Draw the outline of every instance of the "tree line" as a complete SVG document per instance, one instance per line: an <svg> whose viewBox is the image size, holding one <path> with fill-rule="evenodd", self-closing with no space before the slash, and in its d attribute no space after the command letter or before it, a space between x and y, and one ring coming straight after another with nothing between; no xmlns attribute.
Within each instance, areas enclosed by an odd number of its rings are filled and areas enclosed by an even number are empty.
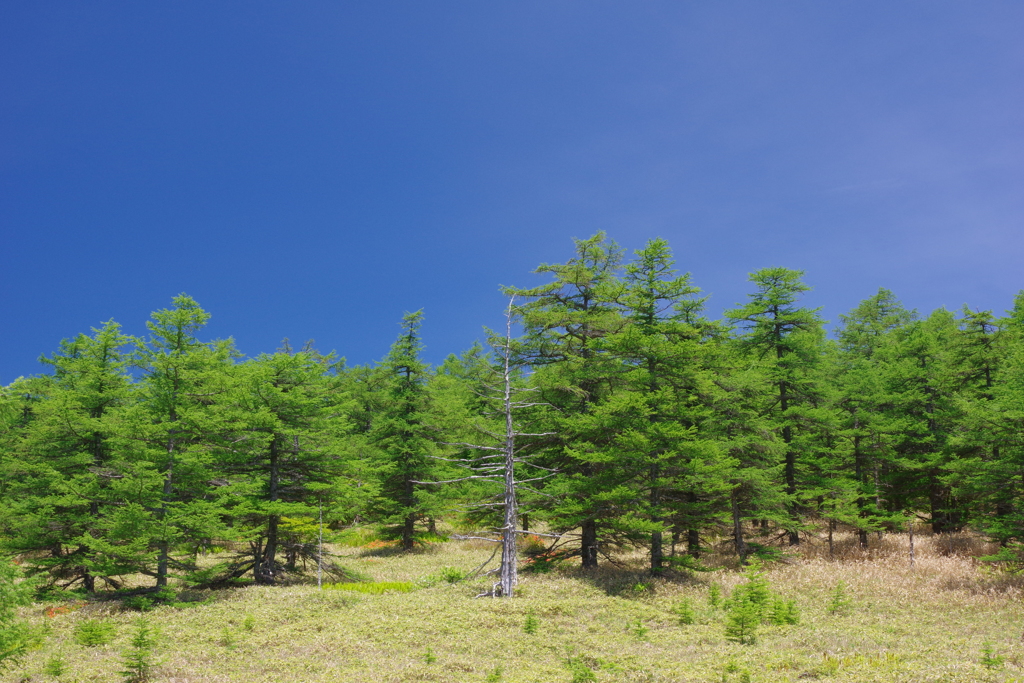
<svg viewBox="0 0 1024 683"><path fill-rule="evenodd" d="M405 315L400 334L381 363L350 367L308 345L244 359L229 340L202 340L209 314L185 294L152 315L146 337L129 337L113 321L64 342L42 361L50 371L3 387L0 411L0 549L55 584L85 588L119 587L125 575L144 574L163 587L172 576L207 585L242 579L270 585L319 555L314 541L317 518L335 529L358 523L375 524L409 549L442 518L461 527L504 531L543 523L561 552L591 569L617 547L643 547L654 573L699 556L710 539L729 538L742 561L767 542L799 545L813 528L854 529L865 547L872 532L903 529L909 521L926 522L939 534L971 527L1013 550L1024 538L1024 291L1004 317L988 311L939 309L922 318L884 288L847 313L829 339L818 310L801 306L802 271L773 267L753 272L746 303L711 321L699 288L676 269L668 243L657 238L631 256L602 233L575 242L575 254L564 263L540 265L551 281L536 288L505 288L519 336L490 333L490 340L431 368L422 358L421 312ZM513 468L517 498L510 496L502 467ZM515 459L501 445L516 434ZM211 552L224 558L216 564L197 562Z"/></svg>

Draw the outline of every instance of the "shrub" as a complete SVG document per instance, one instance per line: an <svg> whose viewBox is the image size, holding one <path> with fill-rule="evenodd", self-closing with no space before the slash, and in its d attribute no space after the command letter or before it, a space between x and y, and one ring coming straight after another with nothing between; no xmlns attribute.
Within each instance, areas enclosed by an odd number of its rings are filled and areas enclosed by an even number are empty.
<svg viewBox="0 0 1024 683"><path fill-rule="evenodd" d="M424 655L424 660L426 664L432 664L437 662L437 656L433 653L432 648L428 646Z"/></svg>
<svg viewBox="0 0 1024 683"><path fill-rule="evenodd" d="M113 640L116 635L116 626L112 623L99 620L89 620L81 622L77 625L74 631L74 638L77 643L83 646L90 647L100 646L108 644Z"/></svg>
<svg viewBox="0 0 1024 683"><path fill-rule="evenodd" d="M523 631L528 634L535 634L539 628L539 620L533 613L527 613L523 626Z"/></svg>
<svg viewBox="0 0 1024 683"><path fill-rule="evenodd" d="M458 583L466 578L469 572L452 567L447 567L442 567L438 574L440 580L450 584Z"/></svg>
<svg viewBox="0 0 1024 683"><path fill-rule="evenodd" d="M522 565L522 571L529 573L534 573L545 574L559 567L564 562L564 558L559 552L545 552L531 557Z"/></svg>
<svg viewBox="0 0 1024 683"><path fill-rule="evenodd" d="M485 679L485 683L498 683L502 680L503 674L503 666L498 666L489 673Z"/></svg>
<svg viewBox="0 0 1024 683"><path fill-rule="evenodd" d="M547 549L547 545L541 537L531 534L519 537L519 548L523 554L528 557L532 557L543 554Z"/></svg>

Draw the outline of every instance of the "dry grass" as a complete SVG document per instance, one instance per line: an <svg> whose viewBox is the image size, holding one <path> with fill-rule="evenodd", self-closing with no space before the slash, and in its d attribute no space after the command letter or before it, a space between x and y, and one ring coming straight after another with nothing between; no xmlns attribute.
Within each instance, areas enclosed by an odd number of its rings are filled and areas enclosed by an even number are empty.
<svg viewBox="0 0 1024 683"><path fill-rule="evenodd" d="M622 566L589 573L574 569L523 578L521 596L513 600L473 599L487 581L453 584L430 580L444 567L469 570L490 556L489 544L450 541L408 555L385 549L338 549L352 567L380 581L410 581L433 585L407 594L357 595L305 586L277 588L249 587L222 592L214 603L189 609L160 608L146 615L161 631L159 682L322 682L493 681L550 683L575 680L568 659L593 670L597 681L698 682L749 681L967 682L1024 680L1022 577L989 572L974 556L991 550L976 538L917 536L915 566L910 568L906 536L888 535L862 552L852 537L838 535L832 559L821 542L804 544L801 553L769 568L772 589L798 601L803 620L797 626L765 627L756 645L743 646L724 639L721 612L707 608L708 584L719 583L727 592L743 579L732 567L734 559L724 552L707 558L719 571L651 580L642 570L642 555L621 557ZM2 681L53 681L43 673L47 660L61 651L70 666L62 681L118 681L119 660L138 614L118 611L113 603L93 603L71 613L46 617L44 604L24 612L34 623L49 625L50 634L18 671L8 673ZM105 618L118 625L118 638L109 646L88 649L73 643L74 624L89 618ZM842 579L854 603L846 615L830 615L826 609L830 593ZM695 624L680 625L672 609L685 597L698 611ZM1007 662L990 670L979 663L985 642ZM521 628L529 613L539 621L538 632L529 635Z"/></svg>

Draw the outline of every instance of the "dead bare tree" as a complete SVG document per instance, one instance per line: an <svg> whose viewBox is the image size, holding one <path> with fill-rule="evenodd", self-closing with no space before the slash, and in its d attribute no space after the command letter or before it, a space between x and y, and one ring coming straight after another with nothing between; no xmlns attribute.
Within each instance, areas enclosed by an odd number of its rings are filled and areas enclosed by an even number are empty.
<svg viewBox="0 0 1024 683"><path fill-rule="evenodd" d="M502 508L503 522L500 528L478 533L496 536L455 536L455 538L473 538L501 544L501 562L496 571L498 580L489 591L477 596L513 597L518 578L517 535L525 532L519 528L519 491L528 490L541 493L528 484L551 477L556 471L530 462L537 453L524 452L517 440L521 438L542 439L554 433L528 433L517 430L515 418L517 412L526 409L546 406L546 403L516 400L517 394L530 391L514 386L517 369L512 331L515 297L511 297L506 313L506 330L503 338L492 337L492 345L500 360L499 372L500 380L485 398L501 403L499 413L503 421L503 431L499 432L480 425L475 426L478 432L494 445L461 442L448 444L484 452L480 457L459 459L444 458L474 472L464 477L434 482L416 482L426 484L445 484L477 479L490 480L502 483L502 489L496 500L479 504L480 507ZM478 574L489 564L489 560L471 574ZM525 478L517 478L517 472L527 469Z"/></svg>

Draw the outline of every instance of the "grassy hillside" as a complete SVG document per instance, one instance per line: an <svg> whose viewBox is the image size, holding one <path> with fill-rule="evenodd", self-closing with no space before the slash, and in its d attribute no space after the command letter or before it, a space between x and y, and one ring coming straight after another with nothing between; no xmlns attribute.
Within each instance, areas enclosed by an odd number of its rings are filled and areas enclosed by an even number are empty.
<svg viewBox="0 0 1024 683"><path fill-rule="evenodd" d="M403 682L407 681L574 682L784 681L935 682L1024 681L1022 579L988 571L971 557L986 549L969 537L918 537L915 567L909 567L905 537L888 536L863 556L844 538L831 561L819 546L766 569L772 591L798 602L800 624L761 627L754 644L741 644L725 638L725 610L708 606L712 583L726 596L745 580L724 556L706 559L717 571L652 580L641 572L643 557L622 557L622 566L587 575L574 568L523 577L520 597L510 600L473 597L490 585L486 580L451 583L446 580L485 561L491 548L474 541L437 543L417 553L399 554L388 548L336 548L348 566L379 581L414 582L415 590L377 595L300 585L276 588L246 587L183 598L213 598L210 603L188 608L160 607L144 614L123 610L118 602L51 602L26 608L24 615L49 633L19 668L6 672L2 681L119 681L123 654L140 617L158 629L156 682ZM117 630L107 645L83 646L74 637L89 620L109 621ZM844 581L849 605L831 614L838 582ZM680 623L679 605L688 600L694 623Z"/></svg>

